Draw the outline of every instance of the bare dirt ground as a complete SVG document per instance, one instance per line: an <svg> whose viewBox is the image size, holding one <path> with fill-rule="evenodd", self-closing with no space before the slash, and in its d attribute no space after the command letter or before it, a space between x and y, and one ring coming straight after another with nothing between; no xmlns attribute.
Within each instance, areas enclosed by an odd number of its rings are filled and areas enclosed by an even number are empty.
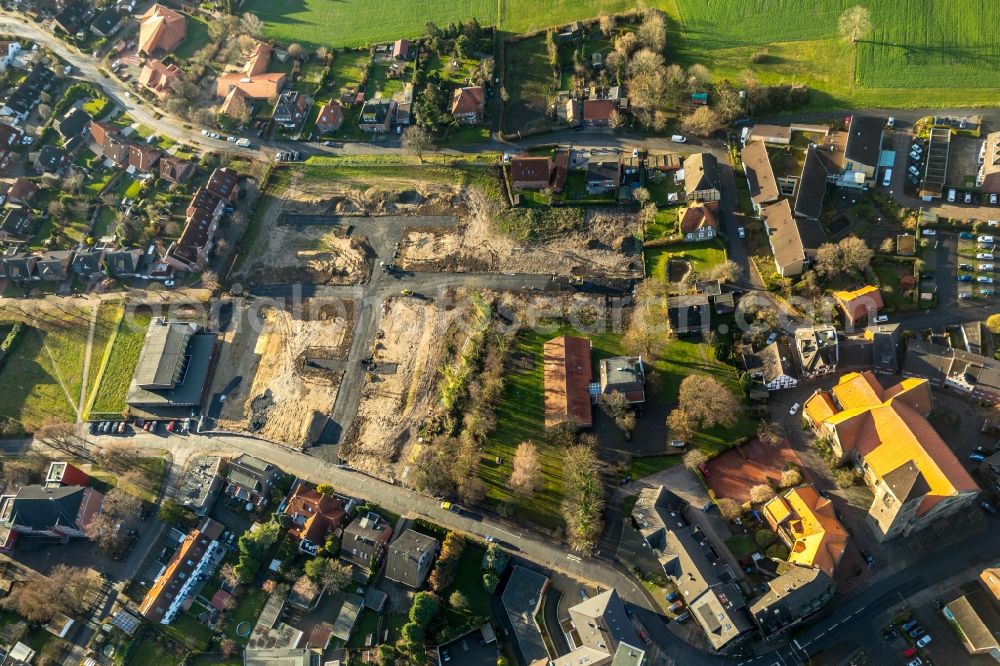
<svg viewBox="0 0 1000 666"><path fill-rule="evenodd" d="M355 435L340 454L355 467L381 477L393 477L394 461L399 458L405 444L416 439L415 431L432 408L434 381L443 351L441 336L445 319L436 304L412 298L391 298L384 304L373 359L376 371L367 375L355 424ZM396 364L394 372L385 372L392 364Z"/></svg>
<svg viewBox="0 0 1000 666"><path fill-rule="evenodd" d="M371 261L366 240L362 237L348 237L343 229L319 226L301 227L279 225L270 229L257 254L248 264L245 269L246 278L250 284L272 283L277 284L306 281L312 284L357 284L369 275Z"/></svg>
<svg viewBox="0 0 1000 666"><path fill-rule="evenodd" d="M462 224L454 228L419 228L406 230L400 250L400 267L409 270L429 270L511 272L612 277L640 277L643 269L639 244L635 240L639 227L635 214L619 211L588 211L582 231L568 233L549 241L523 246L495 232L484 206L475 192L467 196Z"/></svg>
<svg viewBox="0 0 1000 666"><path fill-rule="evenodd" d="M298 317L282 309L268 308L262 314L264 326L257 336L246 330L227 333L213 389L218 392L234 377L243 377L241 383L229 392L218 421L219 428L230 431L255 433L264 438L294 446L304 446L316 439L333 407L341 377L341 367L350 343L353 324L353 308L349 303L336 306L313 307L315 303L306 303Z"/></svg>

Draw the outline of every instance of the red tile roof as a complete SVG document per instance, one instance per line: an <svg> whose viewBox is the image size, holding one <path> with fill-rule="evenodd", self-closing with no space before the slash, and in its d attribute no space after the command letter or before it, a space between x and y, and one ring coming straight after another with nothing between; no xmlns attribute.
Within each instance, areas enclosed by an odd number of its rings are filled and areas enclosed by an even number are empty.
<svg viewBox="0 0 1000 666"><path fill-rule="evenodd" d="M572 424L588 427L592 425L592 402L588 387L593 380L591 361L591 343L589 339L573 336L561 336L545 343L543 350L543 370L545 393L545 428L568 422Z"/></svg>

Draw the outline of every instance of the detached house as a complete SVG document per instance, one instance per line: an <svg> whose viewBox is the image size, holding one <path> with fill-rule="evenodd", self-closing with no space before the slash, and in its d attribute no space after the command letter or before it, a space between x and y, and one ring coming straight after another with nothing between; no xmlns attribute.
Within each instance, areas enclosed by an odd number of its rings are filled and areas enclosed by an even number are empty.
<svg viewBox="0 0 1000 666"><path fill-rule="evenodd" d="M619 183L621 172L621 164L617 161L590 161L587 168L585 185L587 193L592 195L596 195L614 192L617 188Z"/></svg>
<svg viewBox="0 0 1000 666"><path fill-rule="evenodd" d="M370 512L364 515L360 516L345 527L342 536L340 557L346 561L356 565L364 570L371 571L375 570L381 562L393 533L393 527L378 514L374 512Z"/></svg>
<svg viewBox="0 0 1000 666"><path fill-rule="evenodd" d="M453 93L450 113L458 123L466 125L474 125L482 122L485 105L485 92L482 86L457 88Z"/></svg>
<svg viewBox="0 0 1000 666"><path fill-rule="evenodd" d="M71 538L83 538L87 526L100 511L105 496L90 487L76 486L54 486L31 485L23 486L14 494L0 497L0 551L11 552L19 537L42 537L59 540L63 544Z"/></svg>
<svg viewBox="0 0 1000 666"><path fill-rule="evenodd" d="M60 282L66 280L70 274L70 269L75 253L73 250L62 250L58 251L48 251L39 258L36 269L40 279L47 281Z"/></svg>
<svg viewBox="0 0 1000 666"><path fill-rule="evenodd" d="M362 131L370 133L385 133L389 132L395 111L396 103L393 99L378 99L365 101L360 114L359 122L359 126Z"/></svg>
<svg viewBox="0 0 1000 666"><path fill-rule="evenodd" d="M719 201L721 197L720 193L718 175L718 162L714 155L707 153L696 153L687 157L683 163L684 175L684 184L685 194L689 202L700 201Z"/></svg>
<svg viewBox="0 0 1000 666"><path fill-rule="evenodd" d="M245 72L235 72L221 75L216 81L216 96L223 99L219 113L232 117L237 115L245 109L249 111L255 103L276 98L284 87L286 76L283 72L261 73L250 75Z"/></svg>
<svg viewBox="0 0 1000 666"><path fill-rule="evenodd" d="M162 99L168 96L172 89L172 83L183 76L183 71L173 63L166 65L161 60L151 59L146 62L141 69L138 81L142 85L146 87Z"/></svg>
<svg viewBox="0 0 1000 666"><path fill-rule="evenodd" d="M99 37L109 38L119 31L124 21L123 15L114 7L109 7L98 14L91 24L90 29L92 33Z"/></svg>
<svg viewBox="0 0 1000 666"><path fill-rule="evenodd" d="M172 183L180 183L187 182L196 173L197 169L193 163L179 158L169 157L161 157L159 161L159 170L160 178Z"/></svg>
<svg viewBox="0 0 1000 666"><path fill-rule="evenodd" d="M843 314L847 325L854 326L876 315L884 306L880 289L875 286L869 285L850 291L835 291L832 295L839 309Z"/></svg>
<svg viewBox="0 0 1000 666"><path fill-rule="evenodd" d="M789 549L790 553L787 559L789 563L819 569L832 578L847 548L848 535L846 530L837 518L831 500L822 497L812 485L802 485L774 498L765 504L762 511L771 529L775 531Z"/></svg>
<svg viewBox="0 0 1000 666"><path fill-rule="evenodd" d="M266 505L270 498L273 483L282 475L281 471L272 464L247 454L243 454L229 462L225 493L233 498L253 504L258 507L262 507Z"/></svg>
<svg viewBox="0 0 1000 666"><path fill-rule="evenodd" d="M343 500L308 488L301 482L295 489L285 508L284 513L291 518L292 525L289 529L289 534L299 540L299 551L315 556L319 547L325 543L328 533L339 533L348 518Z"/></svg>
<svg viewBox="0 0 1000 666"><path fill-rule="evenodd" d="M761 214L778 273L784 277L800 275L811 263L815 258L819 247L826 242L826 236L818 220L796 218L793 214L788 199L783 199L775 203L764 206L761 210Z"/></svg>
<svg viewBox="0 0 1000 666"><path fill-rule="evenodd" d="M422 534L411 529L407 529L394 540L389 546L386 564L385 577L414 589L419 589L423 584L430 570L439 547L438 541L432 537Z"/></svg>
<svg viewBox="0 0 1000 666"><path fill-rule="evenodd" d="M644 366L641 356L630 356L628 357L617 357L601 359L599 366L599 384L601 395L607 395L616 391L623 394L630 404L639 404L645 402L644 377Z"/></svg>
<svg viewBox="0 0 1000 666"><path fill-rule="evenodd" d="M922 529L938 519L966 509L976 501L980 490L960 461L926 419L933 408L929 382L923 379L905 379L893 386L883 387L873 372L845 374L831 391L817 391L804 403L803 414L816 431L831 438L834 453L841 461L852 461L875 496L867 518L878 538L883 542Z"/></svg>
<svg viewBox="0 0 1000 666"><path fill-rule="evenodd" d="M567 424L573 427L590 427L592 423L592 404L589 387L592 381L591 350L591 342L587 338L564 335L548 341L543 345L543 365L545 422L546 429L562 424Z"/></svg>
<svg viewBox="0 0 1000 666"><path fill-rule="evenodd" d="M612 99L588 99L583 101L582 106L582 121L583 125L593 127L605 127L610 126L613 113L619 109L619 101Z"/></svg>
<svg viewBox="0 0 1000 666"><path fill-rule="evenodd" d="M339 101L331 100L321 108L317 118L316 125L317 130L323 133L337 132L341 127L344 119L342 106Z"/></svg>
<svg viewBox="0 0 1000 666"><path fill-rule="evenodd" d="M519 156L511 159L510 166L511 183L513 188L518 190L529 189L544 189L549 187L553 169L552 160L548 157L523 157Z"/></svg>
<svg viewBox="0 0 1000 666"><path fill-rule="evenodd" d="M295 129L300 127L306 120L312 101L305 95L295 90L287 90L281 93L275 106L273 113L274 122L283 126L287 129Z"/></svg>
<svg viewBox="0 0 1000 666"><path fill-rule="evenodd" d="M717 201L696 201L690 205L679 209L678 213L680 230L682 238L685 242L693 242L710 240L717 235L719 226L718 216L719 206Z"/></svg>
<svg viewBox="0 0 1000 666"><path fill-rule="evenodd" d="M69 163L66 153L62 150L52 145L45 145L39 152L35 160L34 165L35 169L44 173L60 173Z"/></svg>

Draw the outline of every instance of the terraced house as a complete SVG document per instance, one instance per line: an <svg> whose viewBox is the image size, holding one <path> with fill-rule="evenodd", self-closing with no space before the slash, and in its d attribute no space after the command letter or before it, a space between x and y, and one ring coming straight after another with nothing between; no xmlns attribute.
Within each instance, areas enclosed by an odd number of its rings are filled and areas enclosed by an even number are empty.
<svg viewBox="0 0 1000 666"><path fill-rule="evenodd" d="M925 528L934 521L969 506L977 499L980 489L953 452L926 419L933 405L929 381L910 377L886 389L873 372L845 374L833 389L816 391L805 403L804 412L807 419L820 435L829 438L835 456L855 465L874 495L868 517L879 539L885 541Z"/></svg>

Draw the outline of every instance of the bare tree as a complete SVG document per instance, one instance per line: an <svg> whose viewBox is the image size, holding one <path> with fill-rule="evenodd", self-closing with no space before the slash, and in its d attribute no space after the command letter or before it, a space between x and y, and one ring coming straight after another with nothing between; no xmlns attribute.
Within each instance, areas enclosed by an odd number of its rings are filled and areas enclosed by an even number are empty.
<svg viewBox="0 0 1000 666"><path fill-rule="evenodd" d="M756 433L759 440L768 446L775 447L781 444L784 440L784 434L782 426L778 423L774 421L765 420L760 422Z"/></svg>
<svg viewBox="0 0 1000 666"><path fill-rule="evenodd" d="M721 129L723 124L717 112L706 106L701 106L690 114L682 118L681 123L681 128L683 132L699 136L708 136Z"/></svg>
<svg viewBox="0 0 1000 666"><path fill-rule="evenodd" d="M872 28L871 16L868 9L860 5L856 5L845 10L838 19L838 32L842 39L856 45L859 40L870 32Z"/></svg>
<svg viewBox="0 0 1000 666"><path fill-rule="evenodd" d="M0 606L14 611L30 622L39 623L47 622L58 613L76 615L85 609L88 597L95 587L95 579L87 569L58 564L47 577L38 577L29 582L15 584L9 596L0 601Z"/></svg>
<svg viewBox="0 0 1000 666"><path fill-rule="evenodd" d="M264 25L260 18L255 14L251 13L244 13L239 21L240 29L247 35L257 38L262 37L264 30Z"/></svg>
<svg viewBox="0 0 1000 666"><path fill-rule="evenodd" d="M510 479L510 485L517 494L525 496L533 494L540 486L542 478L541 466L536 445L528 440L519 444L512 462L513 469Z"/></svg>
<svg viewBox="0 0 1000 666"><path fill-rule="evenodd" d="M800 471L796 469L787 469L781 475L779 485L782 488L790 488L798 485L802 483L802 475Z"/></svg>
<svg viewBox="0 0 1000 666"><path fill-rule="evenodd" d="M296 59L301 58L305 54L305 50L301 45L297 43L293 43L288 47L287 51L290 56Z"/></svg>
<svg viewBox="0 0 1000 666"><path fill-rule="evenodd" d="M693 471L698 471L708 460L708 456L702 451L698 449L692 449L683 456L684 465Z"/></svg>
<svg viewBox="0 0 1000 666"><path fill-rule="evenodd" d="M667 427L672 438L687 440L691 438L694 434L694 428L690 417L682 408L674 408L668 415L666 422Z"/></svg>
<svg viewBox="0 0 1000 666"><path fill-rule="evenodd" d="M663 13L654 9L647 9L644 14L642 22L637 31L637 36L639 41L643 46L659 53L662 53L666 47L667 32L665 20Z"/></svg>
<svg viewBox="0 0 1000 666"><path fill-rule="evenodd" d="M133 446L123 440L113 440L94 450L95 460L99 466L111 470L127 469L133 467L138 457L137 453Z"/></svg>
<svg viewBox="0 0 1000 666"><path fill-rule="evenodd" d="M433 150L434 146L434 139L430 132L423 126L414 125L407 128L403 134L402 139L402 147L416 155L421 163L423 162L423 154L427 151Z"/></svg>
<svg viewBox="0 0 1000 666"><path fill-rule="evenodd" d="M849 236L842 239L837 243L824 243L817 251L815 270L824 276L834 276L842 274L862 273L868 269L875 252L863 240L855 236Z"/></svg>
<svg viewBox="0 0 1000 666"><path fill-rule="evenodd" d="M741 516L743 512L740 504L736 501L730 498L723 497L718 499L716 503L723 518L728 521L733 521Z"/></svg>
<svg viewBox="0 0 1000 666"><path fill-rule="evenodd" d="M606 12L602 12L599 17L599 21L598 21L600 30L604 36L609 36L616 26L616 20L614 16L609 14Z"/></svg>
<svg viewBox="0 0 1000 666"><path fill-rule="evenodd" d="M724 282L737 282L743 278L743 268L733 260L727 259L711 267L703 274L703 278L711 280L717 279Z"/></svg>
<svg viewBox="0 0 1000 666"><path fill-rule="evenodd" d="M767 502L775 497L775 492L769 485L763 484L753 486L750 490L750 502L757 504L761 504Z"/></svg>
<svg viewBox="0 0 1000 666"><path fill-rule="evenodd" d="M693 64L687 69L688 85L694 88L705 88L711 84L711 74L706 66L699 64Z"/></svg>
<svg viewBox="0 0 1000 666"><path fill-rule="evenodd" d="M636 426L636 417L626 396L620 391L613 391L606 394L601 394L600 401L602 407L614 420L617 426L629 437Z"/></svg>
<svg viewBox="0 0 1000 666"><path fill-rule="evenodd" d="M741 407L733 393L712 376L694 374L685 377L680 386L679 397L679 408L685 412L694 424L701 428L711 428L717 425L729 427L736 423Z"/></svg>

